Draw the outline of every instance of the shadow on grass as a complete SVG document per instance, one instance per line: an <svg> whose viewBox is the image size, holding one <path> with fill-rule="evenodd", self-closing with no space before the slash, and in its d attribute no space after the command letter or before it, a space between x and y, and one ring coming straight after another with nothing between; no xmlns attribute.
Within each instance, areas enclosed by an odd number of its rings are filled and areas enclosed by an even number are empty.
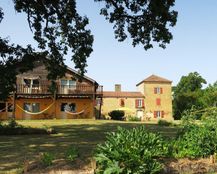
<svg viewBox="0 0 217 174"><path fill-rule="evenodd" d="M53 128L57 130L58 133L53 135L30 135L8 136L0 136L0 156L1 154L0 163L0 171L10 171L10 170L22 167L25 160L32 161L39 160L40 153L47 152L53 153L57 159L65 158L66 151L70 146L74 146L78 148L79 152L79 157L83 163L80 167L88 164L95 148L98 143L103 143L106 138L106 132L116 131L118 126L120 126L128 129L143 125L149 130L153 132L158 132L164 136L171 138L175 136L178 129L173 127L161 127L155 124L146 124L138 123L130 122L132 123L120 122L107 122L105 121L99 124L92 124L84 121L84 123L80 124L54 125Z"/></svg>

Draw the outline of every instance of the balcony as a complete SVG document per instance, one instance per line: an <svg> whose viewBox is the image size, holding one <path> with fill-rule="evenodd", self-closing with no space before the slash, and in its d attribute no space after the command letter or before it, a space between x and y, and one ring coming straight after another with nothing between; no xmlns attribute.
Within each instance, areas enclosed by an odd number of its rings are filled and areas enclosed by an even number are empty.
<svg viewBox="0 0 217 174"><path fill-rule="evenodd" d="M56 94L59 95L102 95L103 93L103 86L98 86L98 87L95 92L94 86L86 85L58 85ZM37 85L31 86L23 84L17 84L16 93L19 95L52 95L52 93L50 90L50 89L49 85Z"/></svg>

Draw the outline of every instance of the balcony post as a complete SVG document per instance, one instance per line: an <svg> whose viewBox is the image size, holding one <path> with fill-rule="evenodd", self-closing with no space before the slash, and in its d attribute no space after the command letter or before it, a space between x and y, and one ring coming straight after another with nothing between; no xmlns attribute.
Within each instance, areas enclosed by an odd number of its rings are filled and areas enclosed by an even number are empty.
<svg viewBox="0 0 217 174"><path fill-rule="evenodd" d="M16 109L15 111L16 103L16 92L14 90L13 95L13 108L12 115L12 119L13 119L17 118L15 117L15 113Z"/></svg>

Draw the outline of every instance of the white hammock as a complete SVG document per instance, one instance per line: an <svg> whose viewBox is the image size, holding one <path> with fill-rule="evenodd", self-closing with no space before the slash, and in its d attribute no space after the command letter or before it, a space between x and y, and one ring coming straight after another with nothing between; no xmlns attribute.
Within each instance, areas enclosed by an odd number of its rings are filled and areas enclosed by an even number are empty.
<svg viewBox="0 0 217 174"><path fill-rule="evenodd" d="M37 113L33 112L35 113L31 112L25 110L17 104L15 105L24 112L31 115L36 115L41 114L48 110L49 108L50 110L50 108L54 103L55 102L52 103L45 109L39 112L35 112Z"/></svg>
<svg viewBox="0 0 217 174"><path fill-rule="evenodd" d="M86 108L78 112L73 112L65 110L63 111L66 112L67 114L74 115L78 115L83 114L88 107L86 107Z"/></svg>

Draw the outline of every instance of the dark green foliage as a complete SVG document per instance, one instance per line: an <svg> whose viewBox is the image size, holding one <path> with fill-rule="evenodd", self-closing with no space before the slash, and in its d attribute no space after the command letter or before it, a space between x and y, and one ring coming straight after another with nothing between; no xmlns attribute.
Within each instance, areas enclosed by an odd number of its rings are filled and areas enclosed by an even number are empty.
<svg viewBox="0 0 217 174"><path fill-rule="evenodd" d="M173 98L174 96L173 102L173 106L174 118L177 119L181 119L181 116L185 110L190 109L194 106L195 107L198 109L204 108L203 107L203 103L201 99L201 98L203 94L202 89L202 85L205 84L206 84L206 80L199 75L199 73L195 72L191 73L190 73L186 76L182 76L181 80L180 81L174 89L173 87L173 93L174 91Z"/></svg>
<svg viewBox="0 0 217 174"><path fill-rule="evenodd" d="M175 0L166 0L162 1L156 0L151 0L147 1L141 0L127 0L123 1L107 0L94 0L96 1L105 2L105 7L101 9L100 14L105 16L105 17L109 22L114 24L114 28L115 36L119 41L123 41L128 37L132 38L133 42L132 41L133 46L139 45L139 44L143 45L146 50L153 47L153 41L158 42L160 47L165 48L166 44L170 43L172 39L172 35L168 27L175 26L177 19L177 12L170 9L174 6Z"/></svg>
<svg viewBox="0 0 217 174"><path fill-rule="evenodd" d="M212 85L210 84L205 90L204 88L202 100L204 106L207 107L212 107L217 106L217 82L216 82Z"/></svg>
<svg viewBox="0 0 217 174"><path fill-rule="evenodd" d="M174 155L177 157L187 157L191 158L208 157L213 154L217 152L217 114L212 111L207 111L207 115L203 117L203 121L199 123L196 119L196 110L194 113L189 111L187 112L186 110L185 114L182 119L182 128L178 135L177 139L174 144Z"/></svg>
<svg viewBox="0 0 217 174"><path fill-rule="evenodd" d="M53 162L54 158L54 155L51 153L46 152L42 154L41 159L42 164L47 167L47 166L51 166Z"/></svg>
<svg viewBox="0 0 217 174"><path fill-rule="evenodd" d="M175 151L175 156L180 157L198 158L199 157L208 157L216 152L217 152L217 136L216 131L215 129L204 126L198 126L194 125L184 131L183 135L180 135L178 139L176 141L174 149Z"/></svg>
<svg viewBox="0 0 217 174"><path fill-rule="evenodd" d="M158 125L161 126L171 126L172 124L172 123L165 120L160 120L162 119L158 120Z"/></svg>
<svg viewBox="0 0 217 174"><path fill-rule="evenodd" d="M108 113L108 115L112 118L110 119L117 120L123 120L124 118L125 112L123 111L115 110Z"/></svg>
<svg viewBox="0 0 217 174"><path fill-rule="evenodd" d="M96 150L95 157L97 164L97 173L130 173L134 174L135 173L140 174L138 173L152 174L157 173L162 170L162 165L158 160L162 157L166 156L168 151L168 147L161 136L157 134L147 132L145 126L134 128L130 130L124 129L119 127L117 133L109 133L104 144L98 145Z"/></svg>
<svg viewBox="0 0 217 174"><path fill-rule="evenodd" d="M66 159L72 162L78 157L78 149L72 146L72 147L69 148L66 152Z"/></svg>
<svg viewBox="0 0 217 174"><path fill-rule="evenodd" d="M20 124L19 126L15 119L10 119L8 122L8 127L11 128L22 127Z"/></svg>

